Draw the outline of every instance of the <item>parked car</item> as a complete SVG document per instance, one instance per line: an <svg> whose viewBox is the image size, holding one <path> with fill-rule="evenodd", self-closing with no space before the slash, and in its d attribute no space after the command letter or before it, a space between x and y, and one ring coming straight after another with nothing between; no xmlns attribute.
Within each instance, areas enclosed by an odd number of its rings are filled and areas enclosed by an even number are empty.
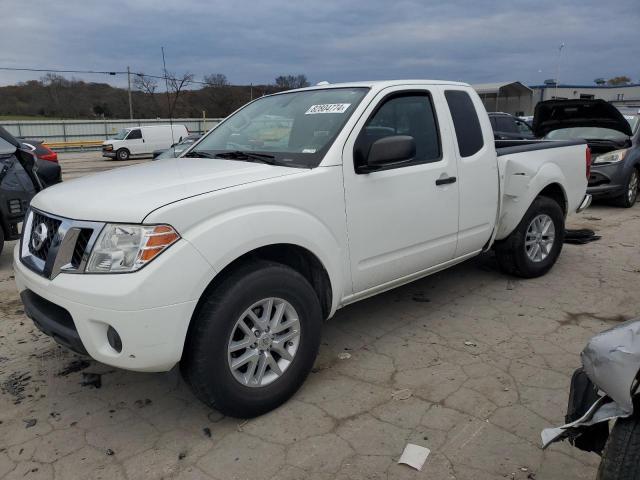
<svg viewBox="0 0 640 480"><path fill-rule="evenodd" d="M552 100L538 103L533 127L546 139L559 140L585 139L589 144L592 154L592 166L587 191L595 198L611 199L617 205L628 208L633 206L637 200L640 181L640 117L638 109L621 111L607 102L600 100Z"/></svg>
<svg viewBox="0 0 640 480"><path fill-rule="evenodd" d="M597 476L597 480L627 480L640 478L640 420L638 382L640 370L640 320L631 320L616 326L591 338L581 355L582 367L575 371L571 381L568 407L565 418L566 424L560 427L544 429L542 433L543 448L547 448L552 443L567 439L578 449L596 453L602 457ZM609 432L609 423L614 421L613 428Z"/></svg>
<svg viewBox="0 0 640 480"><path fill-rule="evenodd" d="M29 148L21 143L3 128L0 126L0 252L2 251L5 241L19 239L23 219L32 198L36 193L47 186L60 181L60 166L56 163L40 160L35 157L34 147Z"/></svg>
<svg viewBox="0 0 640 480"><path fill-rule="evenodd" d="M31 139L22 137L17 137L17 140L24 144L33 149L37 157L41 160L50 161L56 163L58 162L58 157L57 153L44 144L42 140Z"/></svg>
<svg viewBox="0 0 640 480"><path fill-rule="evenodd" d="M203 136L200 134L190 134L180 142L173 145L167 149L163 149L157 150L153 152L152 159L155 160L167 158L176 158L178 157L198 140Z"/></svg>
<svg viewBox="0 0 640 480"><path fill-rule="evenodd" d="M588 150L584 141L550 142L532 141L496 148L489 118L477 93L466 83L405 80L318 86L260 97L231 115L174 162L158 161L81 178L36 195L26 222L22 243L14 252L15 277L26 312L38 327L56 340L103 363L137 371L167 371L179 361L184 375L200 400L226 414L243 417L257 416L283 403L299 388L311 369L319 348L322 323L341 307L455 265L494 247L499 265L506 273L527 278L541 276L550 270L561 253L566 215L587 208ZM43 226L62 233L64 248L54 249L49 241L38 243Z"/></svg>
<svg viewBox="0 0 640 480"><path fill-rule="evenodd" d="M140 157L151 156L155 150L163 149L167 149L172 145L180 142L190 134L184 125L155 125L127 128L123 129L116 135L102 144L102 152L104 157L113 158L120 160L127 160L131 157Z"/></svg>
<svg viewBox="0 0 640 480"><path fill-rule="evenodd" d="M489 116L494 133L495 139L500 140L525 140L534 139L535 137L529 124L525 121L508 113L498 112L489 112Z"/></svg>

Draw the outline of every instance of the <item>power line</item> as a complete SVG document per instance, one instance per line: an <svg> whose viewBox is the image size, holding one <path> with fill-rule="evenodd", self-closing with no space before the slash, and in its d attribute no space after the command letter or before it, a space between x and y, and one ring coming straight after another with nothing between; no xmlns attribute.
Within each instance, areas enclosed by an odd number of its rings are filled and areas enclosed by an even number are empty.
<svg viewBox="0 0 640 480"><path fill-rule="evenodd" d="M103 74L112 76L119 75L125 75L129 74L141 77L145 77L164 80L171 79L171 77L166 75L156 75L146 74L142 72L112 71L81 70L51 69L23 68L13 67L0 67L0 70L7 71L23 71L32 72L55 73L74 73L97 74ZM195 80L186 80L185 83L192 84L209 85L209 83Z"/></svg>

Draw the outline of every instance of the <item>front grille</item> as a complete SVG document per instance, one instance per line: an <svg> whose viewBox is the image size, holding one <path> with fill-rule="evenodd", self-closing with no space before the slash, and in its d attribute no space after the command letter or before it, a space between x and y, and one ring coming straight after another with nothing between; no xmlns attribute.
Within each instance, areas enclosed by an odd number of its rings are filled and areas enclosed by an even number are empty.
<svg viewBox="0 0 640 480"><path fill-rule="evenodd" d="M56 235L61 224L60 220L48 217L38 212L34 211L28 245L29 251L32 255L44 261L46 261L52 242Z"/></svg>
<svg viewBox="0 0 640 480"><path fill-rule="evenodd" d="M601 186L599 185L609 184L610 182L609 178L602 174L598 172L591 172L591 174L588 181L588 186L590 187Z"/></svg>
<svg viewBox="0 0 640 480"><path fill-rule="evenodd" d="M71 260L71 264L74 269L78 269L80 267L90 239L93 233L93 229L83 228L80 232L77 239L73 252Z"/></svg>

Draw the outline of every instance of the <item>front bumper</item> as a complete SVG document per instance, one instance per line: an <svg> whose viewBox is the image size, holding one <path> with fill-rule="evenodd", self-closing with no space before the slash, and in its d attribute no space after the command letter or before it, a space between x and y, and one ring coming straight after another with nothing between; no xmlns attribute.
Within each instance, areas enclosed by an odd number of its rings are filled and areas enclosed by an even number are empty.
<svg viewBox="0 0 640 480"><path fill-rule="evenodd" d="M125 369L140 371L168 371L180 360L189 324L199 298L213 275L211 267L189 243L183 240L177 243L167 252L139 271L131 274L78 274L62 273L51 280L41 276L26 267L19 258L19 245L14 250L15 281L25 304L25 311L42 331L73 350L84 353L103 363ZM121 339L122 349L118 351L110 345L107 335L110 326L115 330Z"/></svg>
<svg viewBox="0 0 640 480"><path fill-rule="evenodd" d="M587 192L593 196L599 198L603 198L619 196L625 192L625 184L626 180L624 166L624 161L619 163L606 165L592 165L591 173L588 184Z"/></svg>
<svg viewBox="0 0 640 480"><path fill-rule="evenodd" d="M114 158L116 157L116 152L112 150L108 151L106 150L102 150L102 155L103 157Z"/></svg>

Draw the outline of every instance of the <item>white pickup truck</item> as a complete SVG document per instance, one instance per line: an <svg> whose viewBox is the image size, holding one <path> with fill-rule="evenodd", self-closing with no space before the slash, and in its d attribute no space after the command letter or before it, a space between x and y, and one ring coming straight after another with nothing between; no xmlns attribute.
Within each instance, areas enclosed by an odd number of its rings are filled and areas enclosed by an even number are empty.
<svg viewBox="0 0 640 480"><path fill-rule="evenodd" d="M200 399L230 416L257 416L283 403L298 389L312 367L320 342L322 323L339 308L454 265L494 247L502 270L526 278L545 274L555 263L562 249L565 217L588 206L587 183L590 155L584 142L515 141L496 148L489 119L479 97L468 84L426 80L370 82L318 86L262 97L236 111L179 158L120 169L64 183L41 192L32 200L20 245L14 251L15 278L27 313L41 330L63 344L106 364L138 371L167 371L179 362L186 379Z"/></svg>

